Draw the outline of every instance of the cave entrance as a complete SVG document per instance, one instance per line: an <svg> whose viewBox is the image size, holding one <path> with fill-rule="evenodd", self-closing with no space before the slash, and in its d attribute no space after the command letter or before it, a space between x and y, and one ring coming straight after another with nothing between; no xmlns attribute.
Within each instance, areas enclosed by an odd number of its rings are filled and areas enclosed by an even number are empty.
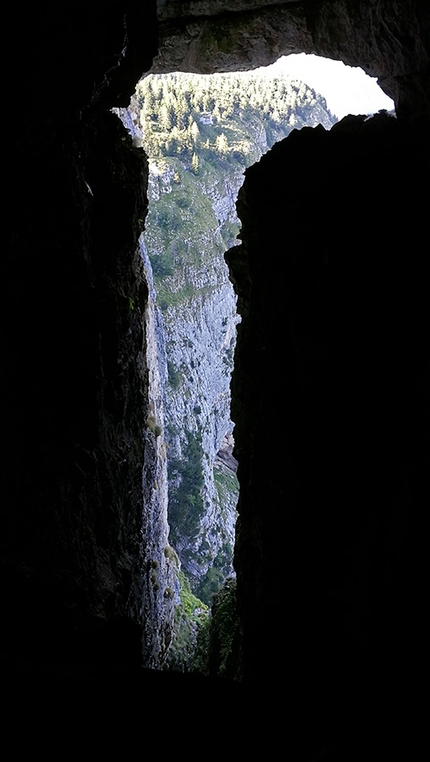
<svg viewBox="0 0 430 762"><path fill-rule="evenodd" d="M159 312L160 372L163 392L164 422L163 433L167 448L170 540L181 560L182 585L206 605L233 571L232 560L239 486L233 452L233 423L230 417L230 378L232 373L237 323L236 299L223 256L237 242L240 226L234 207L245 169L294 129L321 124L327 130L347 113L373 113L380 108L393 109L392 103L363 71L332 61L302 54L285 57L269 67L248 72L206 75L178 73L148 75L138 84L129 108L120 114L136 143L144 148L149 158L149 211L141 244L144 261L153 289L155 308Z"/></svg>

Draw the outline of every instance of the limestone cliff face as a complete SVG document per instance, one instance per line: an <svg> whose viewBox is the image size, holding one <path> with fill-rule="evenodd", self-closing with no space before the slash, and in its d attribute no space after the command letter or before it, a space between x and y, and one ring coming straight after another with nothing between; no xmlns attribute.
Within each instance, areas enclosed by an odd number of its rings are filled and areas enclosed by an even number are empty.
<svg viewBox="0 0 430 762"><path fill-rule="evenodd" d="M165 516L170 495L170 539L195 591L208 602L210 593L216 591L224 579L233 572L232 562L236 513L237 488L234 459L215 463L218 451L230 447L225 441L232 434L233 426L230 416L230 384L237 324L236 299L223 256L226 246L220 231L228 223L237 224L234 202L244 175L241 168L232 173L220 173L194 180L194 188L188 200L189 210L181 208L181 223L185 232L179 234L173 274L163 276L162 293L157 294L153 283L152 264L165 257L166 230L155 210L161 198L166 208L175 207L180 173L184 176L188 172L180 162L160 159L149 164L148 196L153 206L140 242L141 254L150 285L146 327L149 332L149 428L156 432L157 445L147 471L149 476L155 467L157 472L152 481L158 486L150 499L159 503L160 516ZM189 466L194 470L193 479L200 479L194 495L199 504L199 511L183 525L174 506L177 502L183 503L191 497L185 490L186 476L181 472ZM132 108L115 110L135 142L142 146L144 141L136 110ZM205 214L200 215L197 230L192 227L196 208L191 199L203 205ZM190 438L197 443L192 466L188 463ZM187 221L192 223L187 234ZM170 464L168 485L167 464ZM183 519L183 504L179 510Z"/></svg>
<svg viewBox="0 0 430 762"><path fill-rule="evenodd" d="M196 442L198 453L192 467L200 470L202 480L200 493L202 502L199 517L192 521L192 531L176 520L173 507L170 512L171 541L178 552L183 566L195 590L207 597L202 591L202 582L217 559L223 575L217 582L232 572L232 550L234 543L235 501L232 495L228 500L223 492L222 505L214 477L214 463L224 437L232 432L233 426L230 417L230 376L232 368L237 318L235 296L223 258L225 245L218 228L231 216L234 209L231 202L239 185L233 189L231 180L211 188L212 195L204 194L212 205L212 217L215 229L203 227L184 243L178 253L174 273L163 278L163 326L169 372L164 389L165 430L168 452L171 503L184 478L182 471L188 462L187 449L190 439ZM151 167L149 197L153 201L173 193L175 168L163 161ZM144 239L153 260L163 253L163 231L149 220ZM196 260L193 249L197 244L201 254ZM188 496L182 495L176 499L183 501ZM206 190L200 184L198 193ZM194 211L190 208L190 219Z"/></svg>
<svg viewBox="0 0 430 762"><path fill-rule="evenodd" d="M157 302L162 309L168 371L164 402L169 471L169 517L172 540L195 592L206 601L232 571L237 492L234 459L215 460L225 438L231 436L234 428L230 418L230 383L237 327L236 299L224 259L224 251L235 242L239 227L236 211L237 194L243 182L244 167L258 160L276 140L284 137L295 126L322 121L329 128L335 121L321 97L302 83L262 73L206 78L182 75L149 78L140 83L128 110L119 114L135 140L152 148L153 154L149 166L149 213L143 238L154 273Z"/></svg>
<svg viewBox="0 0 430 762"><path fill-rule="evenodd" d="M162 665L172 638L175 605L179 604L179 584L178 580L179 562L176 554L169 544L168 501L167 448L164 433L164 393L167 377L167 367L165 359L164 333L161 314L155 303L155 294L152 281L152 272L142 238L140 244L140 253L149 288L148 299L145 312L146 358L148 393L148 404L144 435L143 506L141 559L143 583L143 594L144 662L147 667L157 668Z"/></svg>

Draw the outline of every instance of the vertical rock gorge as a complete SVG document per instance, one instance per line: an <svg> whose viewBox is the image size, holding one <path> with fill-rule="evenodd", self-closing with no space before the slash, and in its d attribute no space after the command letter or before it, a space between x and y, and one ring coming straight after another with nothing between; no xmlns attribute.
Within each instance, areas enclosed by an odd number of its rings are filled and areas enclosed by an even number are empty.
<svg viewBox="0 0 430 762"><path fill-rule="evenodd" d="M361 759L395 752L414 756L422 735L420 689L425 670L428 472L428 304L424 274L426 230L425 180L428 176L429 13L424 3L379 0L264 3L159 3L158 33L155 3L46 2L24 8L10 7L6 28L14 41L12 64L5 69L3 103L25 115L5 136L6 242L1 259L1 494L2 668L16 745L25 737L47 744L46 717L56 731L67 726L70 743L84 724L71 721L80 710L100 741L110 742L116 728L143 727L178 732L191 704L179 699L166 723L166 697L200 696L192 717L200 728L220 704L241 709L224 715L222 726L240 752L284 745L295 759ZM301 50L335 57L364 67L396 102L399 120L354 120L332 131L296 132L249 172L239 208L244 228L241 247L228 256L243 319L233 388L241 496L236 562L241 639L238 649L246 688L142 671L142 632L150 633L150 666L172 608L168 593L164 615L145 595L142 573L142 507L146 505L142 479L148 460L149 371L144 318L149 293L137 245L146 215L146 163L109 109L127 105L138 79L157 55L158 71L241 69ZM283 184L287 176L295 177L295 188ZM223 750L222 733L213 740Z"/></svg>

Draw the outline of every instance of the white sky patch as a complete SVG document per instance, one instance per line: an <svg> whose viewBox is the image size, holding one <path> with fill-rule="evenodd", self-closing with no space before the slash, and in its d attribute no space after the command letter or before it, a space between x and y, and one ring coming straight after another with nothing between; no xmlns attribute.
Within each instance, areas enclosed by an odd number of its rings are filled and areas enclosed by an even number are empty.
<svg viewBox="0 0 430 762"><path fill-rule="evenodd" d="M342 62L303 53L282 57L270 67L266 67L266 71L273 70L281 70L292 77L301 80L321 94L325 98L330 111L340 119L349 114L367 114L376 113L381 109L394 110L394 102L380 89L376 79L370 77L360 68L347 66Z"/></svg>

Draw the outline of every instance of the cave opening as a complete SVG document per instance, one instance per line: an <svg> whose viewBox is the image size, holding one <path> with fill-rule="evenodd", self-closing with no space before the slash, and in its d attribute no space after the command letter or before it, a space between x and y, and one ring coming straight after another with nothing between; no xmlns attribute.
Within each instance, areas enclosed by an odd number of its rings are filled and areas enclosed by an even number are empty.
<svg viewBox="0 0 430 762"><path fill-rule="evenodd" d="M1 259L3 298L1 405L2 612L1 652L6 724L14 744L58 748L63 738L100 744L151 748L157 736L165 742L201 731L203 742L221 750L287 749L293 759L365 759L424 747L422 681L427 649L426 605L429 469L428 281L426 267L429 87L429 14L420 0L391 3L387 0L295 2L258 0L198 2L69 2L14 8L8 26L16 41L5 81L5 103L18 103L18 120L7 137L6 250ZM343 128L297 130L249 168L246 185L249 214L241 207L243 236L233 268L245 308L236 348L235 427L241 489L235 548L239 633L226 660L225 627L211 628L209 642L215 651L207 679L162 670L176 625L176 557L161 510L163 437L150 405L155 377L145 355L157 347L147 329L151 303L138 243L147 212L147 163L110 109L127 105L142 72L184 69L205 71L261 65L280 49L336 53L344 62L362 62L396 100L397 118L349 119ZM311 257L322 241L337 266L322 316L328 320L328 363L318 366L318 342L309 341L285 300L281 273L284 251L291 262L291 230L297 250ZM314 281L296 273L294 298L308 287L306 304L312 303ZM247 300L247 266L251 262L254 291ZM278 357L282 341L290 362L286 372ZM319 314L314 310L312 324L318 339ZM318 161L327 146L330 162ZM189 593L190 620L196 609ZM234 687L217 677L233 677Z"/></svg>
<svg viewBox="0 0 430 762"><path fill-rule="evenodd" d="M230 416L230 381L233 368L236 331L240 318L223 254L238 243L240 225L235 206L245 170L293 130L321 124L327 131L345 115L394 109L394 104L365 72L331 60L300 54L279 59L274 65L253 71L230 74L197 75L184 73L148 74L138 84L129 108L116 111L139 147L143 147L149 158L149 210L140 244L157 318L159 371L162 401L152 423L164 439L170 542L180 561L180 600L192 601L193 611L206 610L227 580L234 579L233 557L237 503L239 491L234 454L234 425ZM178 653L174 654L173 668L178 668Z"/></svg>
<svg viewBox="0 0 430 762"><path fill-rule="evenodd" d="M429 94L429 13L420 0L306 1L229 0L92 3L69 2L10 7L8 26L16 42L5 80L7 105L18 103L18 121L7 135L6 251L1 259L3 297L1 403L2 613L1 651L6 723L14 744L58 748L64 737L87 747L90 728L96 749L100 743L151 747L155 739L196 738L196 725L222 753L235 742L238 752L286 748L293 759L367 759L424 747L422 686L427 650L426 605L429 469L428 281L426 267ZM234 645L242 686L236 693L229 684L220 699L220 682L184 678L160 670L174 625L175 580L165 563L176 564L159 500L162 487L156 457L162 453L159 423L149 412L151 371L145 358L148 291L137 242L147 213L147 163L110 109L127 105L141 72L184 69L205 72L261 65L278 51L313 50L364 65L396 100L397 118L351 119L339 131L299 130L251 168L246 187L252 214L242 214L244 231L235 271L245 293L248 253L253 253L255 300L246 302L250 341L236 350L235 373L247 393L234 437L240 450L241 488L235 559L240 636ZM286 320L280 271L282 246L303 198L298 244L323 241L340 266L324 315L330 321L328 379L321 395L304 358L297 384L280 365L278 347L285 340L291 358L312 349ZM330 163L315 171L321 145L331 147ZM294 446L302 444L302 471L294 470ZM210 673L215 679L224 668L223 653ZM296 438L284 436L294 415ZM302 747L311 734L317 742L306 752ZM294 173L298 202L287 181ZM257 333L263 316L271 330ZM259 269L259 251L267 252L267 259ZM263 340L271 333L270 358ZM282 198L275 184L282 174Z"/></svg>

